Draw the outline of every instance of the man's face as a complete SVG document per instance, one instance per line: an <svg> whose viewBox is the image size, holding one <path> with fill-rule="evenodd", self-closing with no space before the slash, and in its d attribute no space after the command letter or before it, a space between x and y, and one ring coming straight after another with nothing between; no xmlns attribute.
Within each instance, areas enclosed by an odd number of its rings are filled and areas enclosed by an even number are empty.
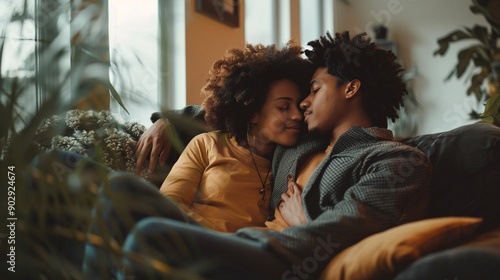
<svg viewBox="0 0 500 280"><path fill-rule="evenodd" d="M327 73L327 68L318 68L311 79L309 96L301 102L300 107L305 110L304 115L304 120L307 124L309 131L314 131L323 134L330 134L338 124L345 118L346 108L346 100L345 96L346 90L346 85L342 85L338 86L338 78Z"/></svg>

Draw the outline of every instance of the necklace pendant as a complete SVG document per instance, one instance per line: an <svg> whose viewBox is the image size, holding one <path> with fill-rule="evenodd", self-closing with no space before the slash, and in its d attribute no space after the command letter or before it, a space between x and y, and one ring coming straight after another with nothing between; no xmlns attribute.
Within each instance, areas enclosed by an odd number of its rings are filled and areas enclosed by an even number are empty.
<svg viewBox="0 0 500 280"><path fill-rule="evenodd" d="M259 194L263 194L265 190L263 187L261 190L260 188Z"/></svg>

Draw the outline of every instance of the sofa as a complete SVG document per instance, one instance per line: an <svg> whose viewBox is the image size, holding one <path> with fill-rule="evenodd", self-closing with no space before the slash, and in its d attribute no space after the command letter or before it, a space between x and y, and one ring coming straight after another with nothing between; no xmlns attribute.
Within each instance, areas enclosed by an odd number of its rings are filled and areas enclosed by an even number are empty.
<svg viewBox="0 0 500 280"><path fill-rule="evenodd" d="M476 123L444 132L401 139L397 140L422 150L429 157L433 165L433 175L431 183L431 197L430 214L428 219L402 225L366 238L343 251L332 260L322 274L321 279L442 279L500 279L500 128L490 124ZM63 256L66 264L72 263L76 268L81 267L83 255L84 238L64 238L58 237L53 239L58 254ZM79 272L62 270L58 268L48 269L53 263L47 260L47 265L40 266L39 270L50 276L60 274L62 279ZM72 228L64 224L74 219L69 213L63 213L49 218L50 224ZM72 194L78 197L88 190L76 190L72 188ZM28 274L37 274L37 267ZM44 165L43 160L38 165Z"/></svg>
<svg viewBox="0 0 500 280"><path fill-rule="evenodd" d="M397 140L423 151L431 160L433 167L433 174L431 184L431 198L429 219L399 226L369 237L346 249L333 259L323 273L322 279L392 279L396 280L431 279L439 280L488 279L500 279L500 128L487 123L478 123L464 126L445 132Z"/></svg>

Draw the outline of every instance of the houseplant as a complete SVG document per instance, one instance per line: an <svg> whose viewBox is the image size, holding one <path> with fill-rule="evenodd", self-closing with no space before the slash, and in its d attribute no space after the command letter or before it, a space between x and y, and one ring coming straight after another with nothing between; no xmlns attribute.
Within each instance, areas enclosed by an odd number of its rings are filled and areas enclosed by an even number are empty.
<svg viewBox="0 0 500 280"><path fill-rule="evenodd" d="M471 28L467 27L453 31L442 38L438 39L439 49L434 52L434 55L444 55L448 51L450 44L460 41L471 41L475 43L458 52L458 61L455 67L446 79L447 80L454 76L461 79L471 64L476 71L471 77L469 86L466 93L469 95L474 94L479 103L482 100L486 100L485 110L482 114L472 111L471 117L476 118L480 118L482 122L487 122L500 125L500 61L500 0L472 0L472 4L469 9L475 14L483 15L490 26L475 25Z"/></svg>
<svg viewBox="0 0 500 280"><path fill-rule="evenodd" d="M110 69L115 71L117 79L127 75L130 66L109 61L108 30L108 0L82 0L78 1L56 0L32 1L20 1L0 2L0 16L5 19L0 26L0 123L0 170L2 177L0 200L8 203L0 213L1 220L16 224L12 230L4 226L0 231L1 279L84 279L81 262L84 244L90 243L104 246L113 260L121 260L121 249L107 232L108 227L113 227L113 222L97 226L104 237L100 238L88 234L92 210L96 203L100 185L96 181L104 181L109 174L103 172L94 182L95 177L84 185L81 180L71 186L59 175L71 169L54 161L47 162L47 170L54 169L56 177L31 162L46 155L40 150L51 149L67 149L84 154L92 152L93 158L112 168L119 169L131 168L135 164L119 155L126 150L128 156L135 153L135 142L144 129L139 126L116 123L107 112L111 95L127 111L117 91L111 83L109 77ZM88 175L80 165L70 170L72 178L83 178ZM15 243L7 243L9 235L15 237ZM123 210L130 205L132 201L124 201ZM18 42L16 46L12 48L12 42ZM111 151L104 148L116 148Z"/></svg>
<svg viewBox="0 0 500 280"><path fill-rule="evenodd" d="M0 26L0 125L0 168L2 175L0 198L3 202L0 218L14 226L10 229L4 226L0 231L1 268L0 279L84 279L80 265L71 262L68 252L77 250L66 245L70 243L83 244L87 241L86 230L91 219L91 210L96 198L95 190L69 189L61 180L42 173L31 165L32 161L40 154L35 142L45 120L62 115L74 108L98 110L110 95L123 105L119 95L110 82L108 74L110 70L109 53L107 45L107 0L75 1L56 0L30 1L26 0L0 4L1 13L4 20ZM63 134L65 127L61 125L53 125L42 131L46 139ZM36 178L43 182L34 187L31 183Z"/></svg>

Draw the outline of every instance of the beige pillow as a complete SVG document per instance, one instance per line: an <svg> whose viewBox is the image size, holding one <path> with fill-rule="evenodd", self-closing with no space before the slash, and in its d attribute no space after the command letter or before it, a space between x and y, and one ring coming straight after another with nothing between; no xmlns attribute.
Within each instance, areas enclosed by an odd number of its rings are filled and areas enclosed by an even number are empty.
<svg viewBox="0 0 500 280"><path fill-rule="evenodd" d="M401 225L368 237L338 254L329 264L323 273L321 279L349 280L384 279L390 279L414 261L423 256L464 242L471 238L482 220L481 218L456 217L445 217L422 220Z"/></svg>

